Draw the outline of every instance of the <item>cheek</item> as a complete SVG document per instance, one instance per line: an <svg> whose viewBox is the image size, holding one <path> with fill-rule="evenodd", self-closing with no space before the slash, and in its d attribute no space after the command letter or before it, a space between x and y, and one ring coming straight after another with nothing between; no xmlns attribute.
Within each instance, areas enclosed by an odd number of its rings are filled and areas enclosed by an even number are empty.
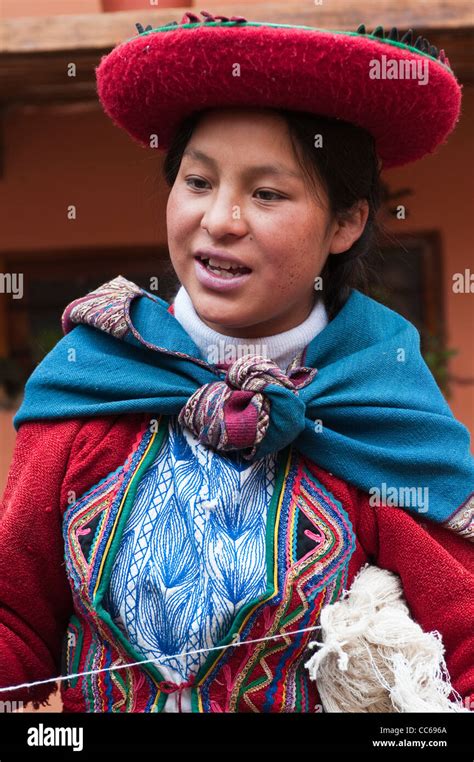
<svg viewBox="0 0 474 762"><path fill-rule="evenodd" d="M274 285L274 293L283 294L288 294L300 290L300 286L303 286L307 281L301 268L298 262L292 261L287 258L276 271L276 275Z"/></svg>
<svg viewBox="0 0 474 762"><path fill-rule="evenodd" d="M197 217L197 212L196 207L184 192L177 188L175 184L170 192L168 199L166 213L167 223L174 231L179 232L184 224L189 227L191 223L195 224Z"/></svg>
<svg viewBox="0 0 474 762"><path fill-rule="evenodd" d="M182 205L179 198L179 194L173 188L169 196L167 204L166 215L167 228L168 238L174 239L179 233L181 228L180 223L182 216L182 210L181 212Z"/></svg>
<svg viewBox="0 0 474 762"><path fill-rule="evenodd" d="M294 225L289 233L277 234L277 240L274 246L269 245L268 267L282 288L292 288L300 282L307 282L312 276L318 265L319 251L320 251L318 242L312 244L310 238L299 236L291 232L295 230Z"/></svg>
<svg viewBox="0 0 474 762"><path fill-rule="evenodd" d="M186 264L186 243L187 237L186 228L184 222L186 216L183 212L182 204L178 193L172 190L169 195L166 210L167 244L171 263L176 274L180 280L184 279L186 274L185 270Z"/></svg>

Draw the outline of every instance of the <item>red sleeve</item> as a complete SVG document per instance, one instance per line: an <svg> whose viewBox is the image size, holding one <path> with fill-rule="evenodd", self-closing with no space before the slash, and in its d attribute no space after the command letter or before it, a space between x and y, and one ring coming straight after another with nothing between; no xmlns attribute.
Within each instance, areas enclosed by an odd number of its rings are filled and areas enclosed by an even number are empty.
<svg viewBox="0 0 474 762"><path fill-rule="evenodd" d="M19 429L5 489L0 505L0 687L46 679L60 674L61 642L67 621L72 611L72 600L64 565L64 548L61 526L62 487L73 442L81 426L81 420L72 420L64 422L38 422L24 423ZM1 701L44 701L56 688L52 683L29 691L0 692Z"/></svg>
<svg viewBox="0 0 474 762"><path fill-rule="evenodd" d="M452 685L464 699L468 708L474 709L474 701L468 706L468 697L474 698L474 547L470 542L438 524L413 515L402 509L385 506L370 506L368 495L358 490L358 531L362 545L377 566L395 573L401 578L405 599L413 617L426 632L436 630L441 634L445 649L445 657Z"/></svg>

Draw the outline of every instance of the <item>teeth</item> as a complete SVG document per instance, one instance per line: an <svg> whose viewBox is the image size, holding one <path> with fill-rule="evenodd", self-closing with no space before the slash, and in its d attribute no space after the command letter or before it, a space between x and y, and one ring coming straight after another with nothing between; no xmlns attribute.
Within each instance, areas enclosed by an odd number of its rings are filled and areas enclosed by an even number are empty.
<svg viewBox="0 0 474 762"><path fill-rule="evenodd" d="M213 272L218 272L219 275L225 279L228 279L236 277L240 274L238 273L232 273L228 271L217 271L212 268L211 268Z"/></svg>
<svg viewBox="0 0 474 762"><path fill-rule="evenodd" d="M219 276L227 279L236 277L242 274L239 272L233 272L229 270L225 270L213 267L208 264L205 266L213 272L219 275Z"/></svg>
<svg viewBox="0 0 474 762"><path fill-rule="evenodd" d="M224 278L231 278L239 276L251 271L247 268L243 267L236 267L233 263L226 261L221 262L220 260L209 258L200 257L201 261L206 268Z"/></svg>
<svg viewBox="0 0 474 762"><path fill-rule="evenodd" d="M225 261L215 260L217 259L209 258L208 263L212 266L217 267L225 269L232 269L230 268L236 269L236 267L233 263Z"/></svg>

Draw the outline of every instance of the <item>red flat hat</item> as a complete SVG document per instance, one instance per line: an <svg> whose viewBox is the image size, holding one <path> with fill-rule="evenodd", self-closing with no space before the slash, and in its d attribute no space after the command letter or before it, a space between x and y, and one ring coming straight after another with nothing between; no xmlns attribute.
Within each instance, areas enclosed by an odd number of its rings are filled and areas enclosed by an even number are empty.
<svg viewBox="0 0 474 762"><path fill-rule="evenodd" d="M330 31L310 27L251 22L241 17L214 16L202 10L203 19L188 11L181 20L155 29L137 24L138 35L119 45L103 58L96 70L99 97L106 112L116 124L142 145L167 150L177 129L184 118L205 108L249 106L289 109L337 118L364 128L374 136L378 155L384 169L403 165L431 153L446 140L459 119L462 87L451 70L448 58L421 36L414 40L411 29L400 39L396 27L385 37L383 27L378 27L369 35L362 24L356 32Z"/></svg>

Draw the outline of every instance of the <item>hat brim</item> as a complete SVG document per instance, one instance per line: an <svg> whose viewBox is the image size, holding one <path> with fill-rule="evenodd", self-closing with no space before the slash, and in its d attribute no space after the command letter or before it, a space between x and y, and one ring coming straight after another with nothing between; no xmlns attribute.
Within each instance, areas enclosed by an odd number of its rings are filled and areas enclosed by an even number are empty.
<svg viewBox="0 0 474 762"><path fill-rule="evenodd" d="M431 153L446 140L459 118L462 87L446 64L416 49L400 43L352 33L249 22L245 24L190 24L149 31L121 44L104 57L96 70L98 94L104 109L116 125L126 130L133 139L148 147L158 137L158 149L167 150L177 129L184 118L201 109L247 106L281 108L339 118L364 128L374 136L378 155L384 168L400 166ZM393 60L392 70L404 71L400 61L417 61L426 83L417 78L371 78L375 60L384 61Z"/></svg>

